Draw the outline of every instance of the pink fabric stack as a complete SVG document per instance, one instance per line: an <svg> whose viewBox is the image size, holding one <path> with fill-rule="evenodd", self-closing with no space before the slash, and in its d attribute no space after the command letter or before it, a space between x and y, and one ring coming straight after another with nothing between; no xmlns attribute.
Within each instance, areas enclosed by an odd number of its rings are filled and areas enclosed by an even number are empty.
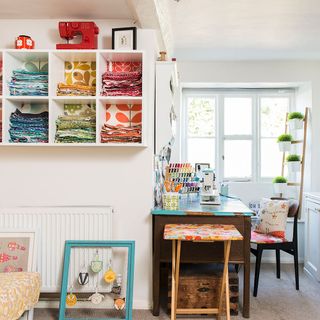
<svg viewBox="0 0 320 320"><path fill-rule="evenodd" d="M142 75L141 62L107 62L107 70L102 76L102 95L107 96L142 96Z"/></svg>

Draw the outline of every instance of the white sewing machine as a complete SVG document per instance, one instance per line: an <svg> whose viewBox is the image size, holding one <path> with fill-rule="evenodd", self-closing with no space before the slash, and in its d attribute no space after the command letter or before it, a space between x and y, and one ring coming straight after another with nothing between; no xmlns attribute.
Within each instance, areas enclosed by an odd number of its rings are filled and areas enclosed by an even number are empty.
<svg viewBox="0 0 320 320"><path fill-rule="evenodd" d="M207 168L202 170L203 176L204 182L203 180L200 196L200 204L205 205L221 205L220 201L219 192L216 185L215 180L215 174L213 169Z"/></svg>

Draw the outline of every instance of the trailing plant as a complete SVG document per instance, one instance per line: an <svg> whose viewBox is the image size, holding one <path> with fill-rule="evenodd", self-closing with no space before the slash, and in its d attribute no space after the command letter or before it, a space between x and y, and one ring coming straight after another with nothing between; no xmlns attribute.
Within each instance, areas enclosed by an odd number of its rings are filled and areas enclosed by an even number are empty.
<svg viewBox="0 0 320 320"><path fill-rule="evenodd" d="M287 179L285 177L281 176L279 176L275 177L272 181L274 183L287 183Z"/></svg>
<svg viewBox="0 0 320 320"><path fill-rule="evenodd" d="M292 140L293 139L291 134L283 134L279 136L277 140L279 142L291 142Z"/></svg>
<svg viewBox="0 0 320 320"><path fill-rule="evenodd" d="M289 112L288 119L290 120L294 119L298 119L302 120L304 119L304 115L302 113L298 112L291 112L290 114Z"/></svg>
<svg viewBox="0 0 320 320"><path fill-rule="evenodd" d="M286 159L287 162L299 161L300 163L301 159L300 155L295 154L291 154L287 156Z"/></svg>

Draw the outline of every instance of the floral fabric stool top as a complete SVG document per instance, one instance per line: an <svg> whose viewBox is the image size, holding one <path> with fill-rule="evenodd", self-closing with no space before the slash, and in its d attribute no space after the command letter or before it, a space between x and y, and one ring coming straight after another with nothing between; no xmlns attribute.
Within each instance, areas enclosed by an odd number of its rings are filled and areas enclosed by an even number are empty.
<svg viewBox="0 0 320 320"><path fill-rule="evenodd" d="M232 225L223 225L201 224L166 224L164 232L164 239L169 240L195 241L215 241L238 240L243 240L243 238L239 231Z"/></svg>
<svg viewBox="0 0 320 320"><path fill-rule="evenodd" d="M164 240L172 240L172 283L171 306L171 320L176 320L176 314L217 314L219 319L222 312L223 295L225 294L226 310L226 318L229 320L230 318L229 280L228 269L231 241L239 241L243 240L243 237L239 231L232 225L195 224L166 224L164 230ZM224 266L222 280L222 284L220 288L219 300L217 308L203 309L181 309L177 308L177 303L179 284L179 274L180 264L181 244L182 241L207 242L212 242L219 241L224 242Z"/></svg>
<svg viewBox="0 0 320 320"><path fill-rule="evenodd" d="M25 311L33 308L38 301L40 293L40 289L41 285L40 276L38 273L28 272L14 272L10 273L0 273L0 320L15 320L20 318Z"/></svg>

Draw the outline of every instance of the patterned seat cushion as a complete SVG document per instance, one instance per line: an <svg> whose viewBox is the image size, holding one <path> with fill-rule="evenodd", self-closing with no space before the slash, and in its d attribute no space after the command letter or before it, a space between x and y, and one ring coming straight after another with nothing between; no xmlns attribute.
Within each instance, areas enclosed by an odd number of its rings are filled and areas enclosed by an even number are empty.
<svg viewBox="0 0 320 320"><path fill-rule="evenodd" d="M251 234L251 243L263 244L270 243L281 243L286 242L288 241L284 238L279 238L271 235L259 233L252 231Z"/></svg>
<svg viewBox="0 0 320 320"><path fill-rule="evenodd" d="M14 272L10 273L0 273L0 320L12 320L19 319L26 310L33 308L38 301L40 293L40 287L41 285L40 276L38 273L26 272Z"/></svg>

